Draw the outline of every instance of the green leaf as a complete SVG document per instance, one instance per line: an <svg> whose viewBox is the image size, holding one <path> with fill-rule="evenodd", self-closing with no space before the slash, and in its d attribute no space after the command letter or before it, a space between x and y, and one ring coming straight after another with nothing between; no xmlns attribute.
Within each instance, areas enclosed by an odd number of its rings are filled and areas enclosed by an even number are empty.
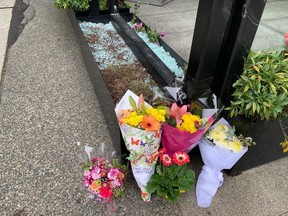
<svg viewBox="0 0 288 216"><path fill-rule="evenodd" d="M249 90L249 86L247 84L244 89L243 93L247 92Z"/></svg>
<svg viewBox="0 0 288 216"><path fill-rule="evenodd" d="M251 108L253 103L254 102L251 102L247 104L245 110L247 110Z"/></svg>
<svg viewBox="0 0 288 216"><path fill-rule="evenodd" d="M156 167L156 173L160 175L162 175L161 167L162 166L158 165Z"/></svg>
<svg viewBox="0 0 288 216"><path fill-rule="evenodd" d="M259 73L260 73L260 69L255 65L253 65L253 68Z"/></svg>
<svg viewBox="0 0 288 216"><path fill-rule="evenodd" d="M158 184L157 183L150 180L147 184L146 187L147 192L149 193L153 193L157 190Z"/></svg>
<svg viewBox="0 0 288 216"><path fill-rule="evenodd" d="M270 102L265 102L267 101L263 102L263 104L267 107L271 107L271 106Z"/></svg>
<svg viewBox="0 0 288 216"><path fill-rule="evenodd" d="M185 177L188 179L195 181L195 172L193 170L189 170L185 173Z"/></svg>
<svg viewBox="0 0 288 216"><path fill-rule="evenodd" d="M236 117L235 109L232 109L230 113L230 115L232 118L235 114Z"/></svg>
<svg viewBox="0 0 288 216"><path fill-rule="evenodd" d="M185 176L185 174L187 171L187 164L185 164L183 165L178 167L178 171L177 176L180 177Z"/></svg>
<svg viewBox="0 0 288 216"><path fill-rule="evenodd" d="M253 102L252 109L253 115L255 113L257 106L255 102Z"/></svg>
<svg viewBox="0 0 288 216"><path fill-rule="evenodd" d="M275 88L274 84L270 83L269 82L270 88L273 92L275 94L277 94L276 88Z"/></svg>
<svg viewBox="0 0 288 216"><path fill-rule="evenodd" d="M133 96L129 96L129 102L131 106L134 111L137 111L137 106L135 100L131 97Z"/></svg>

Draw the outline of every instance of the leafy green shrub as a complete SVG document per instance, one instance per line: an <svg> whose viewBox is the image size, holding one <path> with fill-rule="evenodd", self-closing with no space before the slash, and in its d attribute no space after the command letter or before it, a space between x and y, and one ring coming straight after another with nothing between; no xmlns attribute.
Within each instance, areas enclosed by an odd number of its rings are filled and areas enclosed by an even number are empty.
<svg viewBox="0 0 288 216"><path fill-rule="evenodd" d="M230 111L230 117L242 115L253 120L268 120L288 116L288 60L287 55L282 51L263 51L255 52L251 51L245 62L243 74L239 78L233 85L236 91L232 94L233 98L230 106L226 109Z"/></svg>
<svg viewBox="0 0 288 216"><path fill-rule="evenodd" d="M59 9L72 9L76 11L86 11L88 10L90 6L89 4L89 0L54 0L55 6Z"/></svg>

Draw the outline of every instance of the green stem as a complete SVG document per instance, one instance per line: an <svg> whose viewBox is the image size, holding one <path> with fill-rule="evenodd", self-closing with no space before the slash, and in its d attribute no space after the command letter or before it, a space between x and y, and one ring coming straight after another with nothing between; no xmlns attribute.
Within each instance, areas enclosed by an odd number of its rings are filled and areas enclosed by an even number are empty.
<svg viewBox="0 0 288 216"><path fill-rule="evenodd" d="M288 137L286 131L284 130L288 128L288 127L284 127L282 123L282 120L278 119L279 120L279 124L283 134L285 141L287 141Z"/></svg>

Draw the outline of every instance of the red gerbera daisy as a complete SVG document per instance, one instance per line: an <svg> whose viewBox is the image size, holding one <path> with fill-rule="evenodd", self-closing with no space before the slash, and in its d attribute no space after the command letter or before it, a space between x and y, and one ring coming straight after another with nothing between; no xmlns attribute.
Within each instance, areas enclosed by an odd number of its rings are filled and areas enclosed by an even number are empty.
<svg viewBox="0 0 288 216"><path fill-rule="evenodd" d="M163 149L159 149L158 152L160 154L164 154L166 152L166 148L161 148Z"/></svg>
<svg viewBox="0 0 288 216"><path fill-rule="evenodd" d="M190 162L190 159L188 154L184 152L177 152L173 154L173 158L172 158L174 163L176 163L178 165L182 165L186 163Z"/></svg>
<svg viewBox="0 0 288 216"><path fill-rule="evenodd" d="M160 157L160 159L164 166L168 166L172 165L172 160L168 154L161 154Z"/></svg>
<svg viewBox="0 0 288 216"><path fill-rule="evenodd" d="M101 187L100 189L100 193L99 191L100 196L104 198L108 198L113 195L113 193L111 189L109 188L105 188Z"/></svg>

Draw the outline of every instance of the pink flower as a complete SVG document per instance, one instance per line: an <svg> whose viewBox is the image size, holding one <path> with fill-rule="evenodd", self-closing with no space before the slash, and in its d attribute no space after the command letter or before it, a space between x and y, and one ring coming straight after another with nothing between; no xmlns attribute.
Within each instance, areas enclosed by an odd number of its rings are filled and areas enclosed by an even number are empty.
<svg viewBox="0 0 288 216"><path fill-rule="evenodd" d="M90 185L92 181L92 180L91 176L88 176L84 177L84 184L86 187Z"/></svg>
<svg viewBox="0 0 288 216"><path fill-rule="evenodd" d="M92 162L93 165L96 161L97 163L97 159L98 158L94 157L91 162Z"/></svg>
<svg viewBox="0 0 288 216"><path fill-rule="evenodd" d="M111 184L111 182L107 180L103 182L102 181L101 187L105 188L109 188Z"/></svg>
<svg viewBox="0 0 288 216"><path fill-rule="evenodd" d="M171 117L175 118L177 126L179 126L180 125L182 121L181 119L183 114L188 113L187 110L187 106L185 105L180 108L181 107L178 107L176 103L173 103L171 107L168 111L168 113Z"/></svg>
<svg viewBox="0 0 288 216"><path fill-rule="evenodd" d="M112 181L111 184L111 185L113 188L121 186L121 184L119 180L116 179Z"/></svg>
<svg viewBox="0 0 288 216"><path fill-rule="evenodd" d="M288 31L286 34L285 32L284 38L284 42L285 46L288 46Z"/></svg>
<svg viewBox="0 0 288 216"><path fill-rule="evenodd" d="M141 29L143 27L143 23L142 22L136 26L136 28Z"/></svg>
<svg viewBox="0 0 288 216"><path fill-rule="evenodd" d="M144 96L141 94L138 100L138 109L141 110L144 108Z"/></svg>
<svg viewBox="0 0 288 216"><path fill-rule="evenodd" d="M132 29L135 30L136 28L136 26L132 26Z"/></svg>
<svg viewBox="0 0 288 216"><path fill-rule="evenodd" d="M107 176L109 179L113 179L114 180L115 178L116 180L119 172L120 171L116 168L111 168L113 169L110 169L107 175Z"/></svg>
<svg viewBox="0 0 288 216"><path fill-rule="evenodd" d="M119 180L123 180L125 177L124 173L123 173L119 171L117 177Z"/></svg>
<svg viewBox="0 0 288 216"><path fill-rule="evenodd" d="M87 177L85 176L90 176L91 172L87 170L84 171L84 176Z"/></svg>
<svg viewBox="0 0 288 216"><path fill-rule="evenodd" d="M101 164L103 164L104 161L105 163L106 159L102 157L103 158L98 158L98 165Z"/></svg>
<svg viewBox="0 0 288 216"><path fill-rule="evenodd" d="M163 30L160 34L161 37L165 37L166 36L166 32L164 31Z"/></svg>
<svg viewBox="0 0 288 216"><path fill-rule="evenodd" d="M97 180L101 178L101 174L99 173L92 173L91 177L95 180Z"/></svg>
<svg viewBox="0 0 288 216"><path fill-rule="evenodd" d="M100 168L96 166L92 168L91 173L100 173Z"/></svg>

